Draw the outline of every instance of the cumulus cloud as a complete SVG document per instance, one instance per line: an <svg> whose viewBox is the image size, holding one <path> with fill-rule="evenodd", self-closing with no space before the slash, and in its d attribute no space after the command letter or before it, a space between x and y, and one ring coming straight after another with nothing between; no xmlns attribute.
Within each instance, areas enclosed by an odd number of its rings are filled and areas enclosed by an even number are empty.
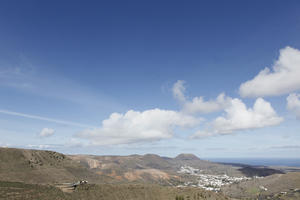
<svg viewBox="0 0 300 200"><path fill-rule="evenodd" d="M191 101L187 100L187 98L184 93L185 91L184 81L180 80L179 80L174 84L173 89L173 96L178 100L179 100L182 105L182 111L185 113L195 114L196 113L209 113L218 111L222 110L228 106L230 104L231 98L226 96L224 93L219 94L217 98L214 100L205 100L203 96L198 97L194 97Z"/></svg>
<svg viewBox="0 0 300 200"><path fill-rule="evenodd" d="M226 96L224 93L222 93L218 95L218 96L215 100L211 100L205 101L203 97L195 97L191 100L193 101L186 101L182 108L184 112L189 113L207 113L214 112L222 110L227 107L230 103L231 98Z"/></svg>
<svg viewBox="0 0 300 200"><path fill-rule="evenodd" d="M75 135L76 137L88 142L91 145L103 145L126 144L154 141L156 141L173 137L175 129L180 128L189 128L196 129L203 119L194 116L198 113L209 113L224 110L226 114L217 118L209 124L210 129L198 130L192 137L196 138L213 136L220 134L228 134L240 130L260 128L279 124L283 119L276 114L270 103L259 97L252 108L248 108L240 99L228 97L222 92L215 100L206 100L202 97L196 97L189 101L185 94L185 90L184 81L180 80L173 85L173 95L182 105L182 111L155 109L146 110L141 112L140 111L130 110L125 113L112 113L107 119L103 120L100 127L87 129Z"/></svg>
<svg viewBox="0 0 300 200"><path fill-rule="evenodd" d="M239 99L236 98L231 100L231 105L225 109L225 115L216 118L211 124L210 130L199 131L194 134L193 137L196 138L209 136L221 134L229 134L241 130L253 129L266 127L268 126L272 126L280 124L283 120L283 118L279 117L276 113L272 107L270 103L259 97L255 102L252 108L247 108L245 104Z"/></svg>
<svg viewBox="0 0 300 200"><path fill-rule="evenodd" d="M296 115L300 120L300 94L293 93L291 94L287 97L287 109L291 111L296 114Z"/></svg>
<svg viewBox="0 0 300 200"><path fill-rule="evenodd" d="M239 87L239 92L242 97L256 97L273 96L285 94L295 91L300 89L300 51L291 47L286 47L280 51L279 59L275 63L272 68L273 69L265 68L264 70L260 71L258 75L253 78L253 79L241 84L240 89Z"/></svg>
<svg viewBox="0 0 300 200"><path fill-rule="evenodd" d="M40 137L49 137L53 135L54 135L55 131L54 129L48 128L43 128L39 134Z"/></svg>
<svg viewBox="0 0 300 200"><path fill-rule="evenodd" d="M173 135L174 129L180 127L185 128L189 127L193 127L199 124L203 120L177 111L156 109L152 109L141 112L130 110L124 114L118 113L112 113L108 119L102 121L102 125L100 128L90 129L85 130L75 136L82 138L90 140L91 144L98 145L125 144L140 142L161 140L162 139L171 138Z"/></svg>
<svg viewBox="0 0 300 200"><path fill-rule="evenodd" d="M276 113L272 107L270 103L259 97L255 102L253 108L247 108L245 104L241 100L236 98L231 101L231 106L225 109L226 114L225 117L218 117L214 122L214 127L217 133L230 133L234 131L239 130L257 128L261 128L266 126L270 126L277 125L283 121L282 117L278 117Z"/></svg>

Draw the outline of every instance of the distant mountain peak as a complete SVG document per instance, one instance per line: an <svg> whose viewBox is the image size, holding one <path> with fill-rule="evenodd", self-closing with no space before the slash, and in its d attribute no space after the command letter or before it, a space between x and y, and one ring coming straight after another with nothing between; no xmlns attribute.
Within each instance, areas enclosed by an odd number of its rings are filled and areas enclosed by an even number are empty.
<svg viewBox="0 0 300 200"><path fill-rule="evenodd" d="M175 157L175 159L180 160L200 160L196 155L192 154L188 154L182 153L183 154L179 154L179 155Z"/></svg>

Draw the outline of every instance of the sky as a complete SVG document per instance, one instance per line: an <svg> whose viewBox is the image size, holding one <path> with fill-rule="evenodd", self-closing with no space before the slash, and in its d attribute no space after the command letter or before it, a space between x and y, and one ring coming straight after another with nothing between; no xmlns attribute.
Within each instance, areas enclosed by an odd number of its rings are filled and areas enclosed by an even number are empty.
<svg viewBox="0 0 300 200"><path fill-rule="evenodd" d="M0 147L10 147L53 150L68 154L120 155L153 153L173 157L181 153L192 153L202 158L263 158L299 158L300 150L300 2L295 0L237 1L132 1L27 1L5 0L0 2Z"/></svg>

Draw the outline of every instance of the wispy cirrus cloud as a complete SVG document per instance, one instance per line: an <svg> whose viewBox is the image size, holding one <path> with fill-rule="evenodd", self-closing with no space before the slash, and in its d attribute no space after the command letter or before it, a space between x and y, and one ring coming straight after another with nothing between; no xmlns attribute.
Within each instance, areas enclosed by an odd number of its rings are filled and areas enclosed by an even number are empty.
<svg viewBox="0 0 300 200"><path fill-rule="evenodd" d="M15 63L7 62L2 62L0 59L0 87L12 88L18 91L25 92L32 95L45 97L58 100L70 102L78 105L82 107L86 107L94 109L97 108L97 109L102 108L109 109L124 108L124 106L119 102L111 96L107 94L100 90L91 89L84 84L77 80L70 79L66 76L62 76L53 72L49 72L45 73L40 67L38 67L31 63L29 59L23 55L19 59L17 56Z"/></svg>
<svg viewBox="0 0 300 200"><path fill-rule="evenodd" d="M52 122L54 123L66 125L79 127L86 128L92 128L96 126L94 126L75 122L62 120L50 118L34 115L22 113L16 112L5 110L0 110L0 113L8 115L16 116L21 117L33 119L45 121Z"/></svg>

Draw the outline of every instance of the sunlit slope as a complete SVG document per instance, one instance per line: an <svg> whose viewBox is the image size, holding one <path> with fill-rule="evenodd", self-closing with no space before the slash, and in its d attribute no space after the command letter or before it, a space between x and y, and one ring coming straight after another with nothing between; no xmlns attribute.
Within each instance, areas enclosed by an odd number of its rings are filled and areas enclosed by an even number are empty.
<svg viewBox="0 0 300 200"><path fill-rule="evenodd" d="M30 150L24 149L4 148L0 148L0 180L5 181L23 181L29 183L45 183L66 182L75 181L79 179L87 179L91 181L97 181L106 180L104 176L97 175L75 161L60 153L49 151Z"/></svg>

